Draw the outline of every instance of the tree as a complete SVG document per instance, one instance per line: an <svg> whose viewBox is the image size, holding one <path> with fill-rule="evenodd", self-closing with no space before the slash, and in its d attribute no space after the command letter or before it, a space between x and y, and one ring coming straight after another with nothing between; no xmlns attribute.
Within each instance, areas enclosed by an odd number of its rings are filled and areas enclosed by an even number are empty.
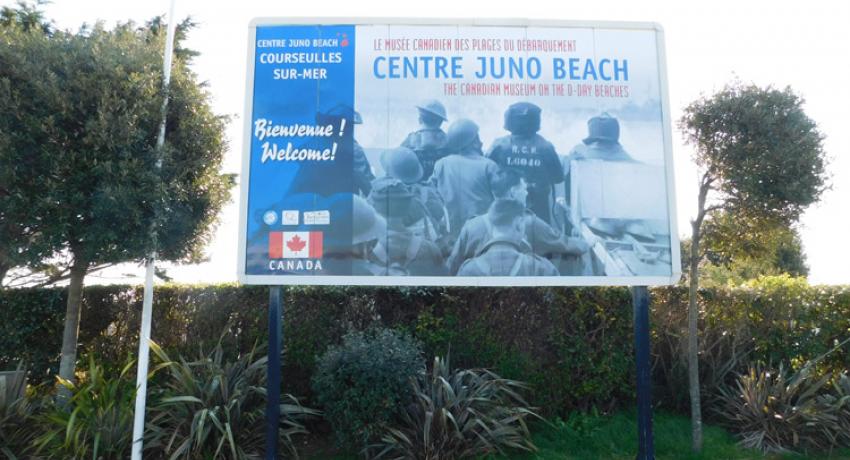
<svg viewBox="0 0 850 460"><path fill-rule="evenodd" d="M52 32L53 28L52 24L45 17L43 12L38 7L47 2L43 1L38 1L35 5L19 0L17 8L9 7L4 7L0 8L0 27L19 27L27 31L34 30L48 35Z"/></svg>
<svg viewBox="0 0 850 460"><path fill-rule="evenodd" d="M9 182L0 170L0 288L4 287L4 280L7 274L12 268L45 258L43 252L46 248L41 243L37 227L26 224L28 208L20 199L11 202L7 199L13 192L6 186ZM33 5L23 2L19 2L17 8L9 7L0 7L0 29L9 29L13 28L32 33L51 34L52 26L45 18L42 11L37 8L40 4ZM4 137L0 137L0 152L9 148L2 145L9 141ZM13 204L23 204L23 206L13 206Z"/></svg>
<svg viewBox="0 0 850 460"><path fill-rule="evenodd" d="M701 252L705 254L700 269L703 274L700 281L715 285L740 284L747 280L756 278L760 276L786 274L797 277L804 276L808 274L800 236L796 228L764 219L755 221L739 218L726 212L717 211L706 217L702 232Z"/></svg>
<svg viewBox="0 0 850 460"><path fill-rule="evenodd" d="M83 281L90 268L111 263L142 260L155 248L161 260L192 262L201 260L203 247L211 235L220 209L228 199L233 178L219 172L226 146L222 133L227 119L212 113L209 95L188 67L191 55L177 56L171 77L165 145L161 151L155 147L164 93L162 86L162 51L165 37L164 28L125 23L107 31L101 24L76 32L56 31L49 35L20 27L0 27L0 180L5 189L0 206L13 211L19 227L38 229L38 240L54 254L64 254L70 259L70 280L59 376L73 380Z"/></svg>
<svg viewBox="0 0 850 460"><path fill-rule="evenodd" d="M694 147L694 157L700 172L697 214L692 223L689 288L688 331L689 392L691 400L693 447L696 452L702 448L702 422L698 370L697 311L697 294L699 283L700 246L704 220L712 213L722 211L755 227L782 225L789 226L796 222L805 208L818 200L825 189L826 178L823 139L815 123L803 111L803 100L789 89L761 88L735 81L710 97L703 97L686 107L679 124L687 142Z"/></svg>
<svg viewBox="0 0 850 460"><path fill-rule="evenodd" d="M700 286L716 286L739 285L749 280L764 276L785 274L795 277L802 277L808 275L808 270L800 236L796 227L790 227L762 219L759 223L739 218L722 211L715 211L706 216L701 233L699 264ZM683 285L689 282L688 272L690 268L690 238L682 240L682 257Z"/></svg>

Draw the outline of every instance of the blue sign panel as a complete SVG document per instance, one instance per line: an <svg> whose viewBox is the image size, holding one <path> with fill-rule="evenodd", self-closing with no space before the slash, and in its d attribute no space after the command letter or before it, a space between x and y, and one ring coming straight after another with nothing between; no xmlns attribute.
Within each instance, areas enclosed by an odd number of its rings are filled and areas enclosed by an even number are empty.
<svg viewBox="0 0 850 460"><path fill-rule="evenodd" d="M336 214L331 228L329 203L333 199L335 208L350 209L353 189L354 73L354 26L258 26L254 61L253 110L251 118L250 181L248 192L247 248L246 273L251 275L324 273L332 264L337 273L350 274L349 257L338 257L332 262L324 258L339 240L347 245L351 235L351 220Z"/></svg>

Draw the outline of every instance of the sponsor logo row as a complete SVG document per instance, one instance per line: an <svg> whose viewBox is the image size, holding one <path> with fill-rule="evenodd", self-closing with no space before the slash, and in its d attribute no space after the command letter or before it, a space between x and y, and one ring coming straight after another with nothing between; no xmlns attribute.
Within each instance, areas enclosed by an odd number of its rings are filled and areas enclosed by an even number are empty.
<svg viewBox="0 0 850 460"><path fill-rule="evenodd" d="M280 224L286 226L294 226L301 225L301 217L303 217L303 225L330 225L330 212L326 210L304 211L302 216L300 211L296 210L285 210L280 212L280 219L278 216L278 211L270 210L264 213L263 220L266 225L276 225L280 220Z"/></svg>

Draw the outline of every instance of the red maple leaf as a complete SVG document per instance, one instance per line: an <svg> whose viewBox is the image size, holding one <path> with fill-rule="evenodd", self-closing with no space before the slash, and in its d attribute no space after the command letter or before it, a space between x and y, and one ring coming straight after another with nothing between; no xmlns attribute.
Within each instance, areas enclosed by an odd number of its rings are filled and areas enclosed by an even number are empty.
<svg viewBox="0 0 850 460"><path fill-rule="evenodd" d="M300 239L299 235L295 235L292 239L286 242L287 247L294 252L300 252L305 247L307 243Z"/></svg>

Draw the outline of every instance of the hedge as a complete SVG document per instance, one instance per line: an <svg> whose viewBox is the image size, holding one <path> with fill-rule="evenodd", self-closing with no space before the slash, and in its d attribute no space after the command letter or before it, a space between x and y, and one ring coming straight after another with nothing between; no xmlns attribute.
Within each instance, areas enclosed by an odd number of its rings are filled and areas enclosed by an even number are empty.
<svg viewBox="0 0 850 460"><path fill-rule="evenodd" d="M450 354L453 365L460 367L488 367L508 378L524 380L532 384L531 402L547 414L565 414L573 410L606 409L633 402L634 382L631 294L624 288L384 288L290 287L285 290L284 349L284 390L311 398L309 381L318 356L350 330L360 330L377 325L408 331L424 343L426 354ZM773 277L739 289L701 291L702 319L701 323L703 384L708 392L753 361L798 363L825 353L850 335L850 287L809 287L804 281ZM227 285L165 285L156 288L152 338L166 348L183 352L213 345L226 332L227 349L237 354L266 339L268 288ZM51 381L57 367L65 303L64 289L0 290L0 369L14 368L18 360L26 360L33 383ZM142 288L130 286L94 286L85 288L80 337L80 359L93 352L104 363L121 363L136 351ZM685 356L687 291L680 287L652 289L653 369L657 403L674 408L686 408L687 396ZM850 346L831 353L821 364L828 369L848 369Z"/></svg>
<svg viewBox="0 0 850 460"><path fill-rule="evenodd" d="M798 368L808 360L820 359L818 367L824 372L850 372L850 334L850 286L811 286L802 278L792 278L784 275L763 278L734 289L700 290L700 378L704 393L703 402L710 403L720 385L732 383L736 374L744 372L750 363L763 363L775 368L782 362L788 367ZM653 330L654 381L657 391L656 399L678 409L688 408L686 347L688 291L682 288L654 289Z"/></svg>

